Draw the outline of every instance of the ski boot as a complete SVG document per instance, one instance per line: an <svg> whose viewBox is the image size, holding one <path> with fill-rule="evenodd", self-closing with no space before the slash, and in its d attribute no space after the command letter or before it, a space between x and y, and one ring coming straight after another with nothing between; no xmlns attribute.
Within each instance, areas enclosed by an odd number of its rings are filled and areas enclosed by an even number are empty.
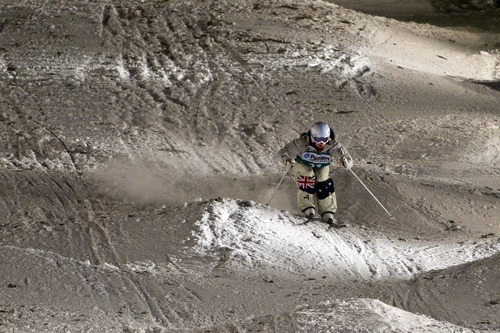
<svg viewBox="0 0 500 333"><path fill-rule="evenodd" d="M313 207L309 207L311 208L308 208L303 212L305 217L309 219L313 219L315 215L315 208Z"/></svg>
<svg viewBox="0 0 500 333"><path fill-rule="evenodd" d="M337 220L334 213L330 212L325 212L327 213L322 214L322 218L323 222L324 222L330 225L333 225L337 223Z"/></svg>

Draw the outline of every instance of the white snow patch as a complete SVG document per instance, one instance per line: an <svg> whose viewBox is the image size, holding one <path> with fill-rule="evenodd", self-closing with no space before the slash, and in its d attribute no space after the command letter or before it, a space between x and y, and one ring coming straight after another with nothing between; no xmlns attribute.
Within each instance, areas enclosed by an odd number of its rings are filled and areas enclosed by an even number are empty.
<svg viewBox="0 0 500 333"><path fill-rule="evenodd" d="M117 60L115 67L116 72L117 72L119 77L123 80L126 80L130 78L130 73L126 69L123 60L124 59L120 56Z"/></svg>
<svg viewBox="0 0 500 333"><path fill-rule="evenodd" d="M139 262L127 263L126 266L127 268L134 272L139 273L149 273L153 274L158 272L158 268L155 262L149 261L141 262L137 261Z"/></svg>
<svg viewBox="0 0 500 333"><path fill-rule="evenodd" d="M121 269L115 265L105 262L101 265L101 269L102 268L106 270L113 271L117 271Z"/></svg>
<svg viewBox="0 0 500 333"><path fill-rule="evenodd" d="M424 315L414 314L386 304L378 300L362 298L360 299L332 300L313 305L303 305L290 312L272 316L250 318L221 327L207 329L207 331L228 331L229 327L238 327L240 331L249 332L253 331L258 327L257 331L262 333L283 332L323 332L327 333L346 332L387 332L410 333L424 333L431 332L454 333L458 332L467 333L478 332L446 322L442 322Z"/></svg>
<svg viewBox="0 0 500 333"><path fill-rule="evenodd" d="M406 332L416 333L421 332L471 332L473 331L445 322L441 322L426 316L414 314L388 305L380 301L372 299L352 299L348 300L340 300L323 302L315 306L304 306L299 308L292 314L301 332Z"/></svg>
<svg viewBox="0 0 500 333"><path fill-rule="evenodd" d="M394 239L352 227L345 229L331 229L327 231L325 224L317 222L301 225L305 220L292 214L248 201L225 200L212 202L206 210L201 220L196 223L196 230L192 232L195 246L189 250L206 258L212 258L213 265L212 269L223 267L237 272L278 274L285 273L312 276L327 276L345 279L409 279L422 272L441 269L488 257L500 252L500 242L496 239L466 240L462 242L430 241L411 240L407 241Z"/></svg>
<svg viewBox="0 0 500 333"><path fill-rule="evenodd" d="M355 51L342 50L334 45L325 45L321 46L312 46L308 48L291 48L286 50L284 54L252 54L245 59L250 63L257 63L264 66L269 70L274 70L292 67L299 68L308 68L312 70L318 70L321 74L325 74L334 71L336 75L340 75L343 79L348 80L364 73L370 66L370 62L368 58Z"/></svg>
<svg viewBox="0 0 500 333"><path fill-rule="evenodd" d="M500 75L497 69L500 59L500 54L496 51L488 52L482 51L471 53L470 46L465 47L461 44L449 39L431 39L417 29L411 27L395 29L382 24L366 29L360 33L372 42L361 51L375 62L379 59L394 66L398 66L428 73L446 76L452 76L465 79L482 80L498 80ZM470 32L463 32L460 37L469 44L483 47L480 35Z"/></svg>
<svg viewBox="0 0 500 333"><path fill-rule="evenodd" d="M482 166L487 165L493 168L500 168L500 131L497 127L497 129L485 129L482 140L477 140L470 145L466 150L469 151L469 154L465 154L465 159L471 163L477 165Z"/></svg>
<svg viewBox="0 0 500 333"><path fill-rule="evenodd" d="M5 62L1 56L0 57L0 72L2 72L6 71L7 67Z"/></svg>

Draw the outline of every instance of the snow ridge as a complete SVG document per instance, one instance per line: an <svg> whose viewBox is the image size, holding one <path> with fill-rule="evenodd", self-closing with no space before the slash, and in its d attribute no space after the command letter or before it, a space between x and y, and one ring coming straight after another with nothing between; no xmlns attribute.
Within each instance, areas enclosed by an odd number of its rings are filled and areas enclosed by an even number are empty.
<svg viewBox="0 0 500 333"><path fill-rule="evenodd" d="M441 269L492 256L500 251L500 242L496 239L466 240L459 242L411 240L407 241L394 239L355 227L328 230L325 224L318 222L303 224L305 220L285 211L281 211L250 201L226 199L218 201L212 201L205 210L202 219L195 224L193 235L195 245L189 249L197 255L214 259L212 269L222 268L236 273L249 274L255 273L289 275L325 276L342 279L410 279L416 275L428 271Z"/></svg>

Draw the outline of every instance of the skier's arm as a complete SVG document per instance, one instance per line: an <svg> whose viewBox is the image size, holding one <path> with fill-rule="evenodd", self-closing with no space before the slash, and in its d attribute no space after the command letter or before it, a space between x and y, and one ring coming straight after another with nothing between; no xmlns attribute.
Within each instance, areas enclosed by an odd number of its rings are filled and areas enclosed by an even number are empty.
<svg viewBox="0 0 500 333"><path fill-rule="evenodd" d="M295 161L296 156L301 154L303 149L304 144L302 139L300 137L298 138L293 140L287 144L282 148L278 151L278 155L285 164L288 162L293 163L293 161Z"/></svg>
<svg viewBox="0 0 500 333"><path fill-rule="evenodd" d="M348 169L350 169L351 168L353 164L353 160L351 156L347 150L343 147L341 143L337 141L333 141L333 146L330 151L330 155L333 157L335 156L339 158L339 160L344 167Z"/></svg>

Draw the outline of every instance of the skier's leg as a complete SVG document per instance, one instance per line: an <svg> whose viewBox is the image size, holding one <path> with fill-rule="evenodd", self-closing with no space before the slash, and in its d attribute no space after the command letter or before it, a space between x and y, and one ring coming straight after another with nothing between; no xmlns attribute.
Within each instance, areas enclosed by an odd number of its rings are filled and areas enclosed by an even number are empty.
<svg viewBox="0 0 500 333"><path fill-rule="evenodd" d="M315 179L315 175L311 167L304 165L300 163L295 163L292 169L294 181L298 184L297 201L298 209L302 212L307 214L312 213L312 217L315 215L316 203L316 196Z"/></svg>
<svg viewBox="0 0 500 333"><path fill-rule="evenodd" d="M314 170L316 177L316 193L318 205L318 209L319 213L323 218L328 219L332 219L331 223L334 222L334 215L337 210L337 204L335 191L333 179L329 177L329 165L321 168Z"/></svg>

